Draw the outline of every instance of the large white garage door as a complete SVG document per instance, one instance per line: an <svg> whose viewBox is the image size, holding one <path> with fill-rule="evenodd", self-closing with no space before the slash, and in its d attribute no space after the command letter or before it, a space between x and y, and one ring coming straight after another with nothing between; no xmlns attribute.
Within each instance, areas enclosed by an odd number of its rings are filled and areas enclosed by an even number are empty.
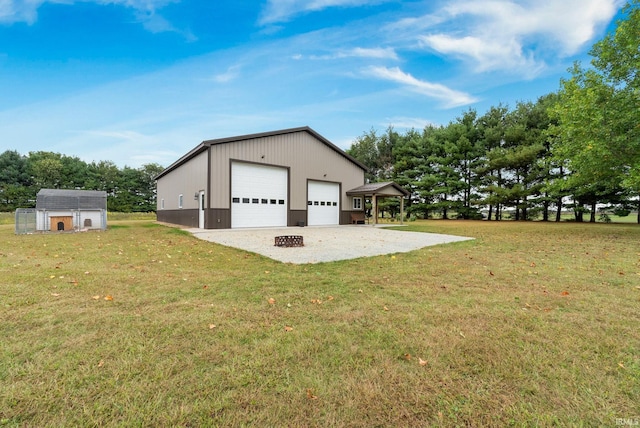
<svg viewBox="0 0 640 428"><path fill-rule="evenodd" d="M284 168L270 166L232 162L231 187L232 204L231 209L231 228L252 227L274 227L287 226L288 188L288 171Z"/></svg>
<svg viewBox="0 0 640 428"><path fill-rule="evenodd" d="M340 195L339 184L314 181L308 181L308 207L308 226L323 225L335 225L339 224L339 201Z"/></svg>

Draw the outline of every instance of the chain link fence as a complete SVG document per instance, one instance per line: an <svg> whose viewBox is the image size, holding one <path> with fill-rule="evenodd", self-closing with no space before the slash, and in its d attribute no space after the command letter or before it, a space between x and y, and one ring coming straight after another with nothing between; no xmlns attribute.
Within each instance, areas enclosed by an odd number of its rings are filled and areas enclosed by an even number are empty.
<svg viewBox="0 0 640 428"><path fill-rule="evenodd" d="M37 228L36 219L36 209L30 208L22 208L16 209L15 216L15 234L26 234L35 233Z"/></svg>

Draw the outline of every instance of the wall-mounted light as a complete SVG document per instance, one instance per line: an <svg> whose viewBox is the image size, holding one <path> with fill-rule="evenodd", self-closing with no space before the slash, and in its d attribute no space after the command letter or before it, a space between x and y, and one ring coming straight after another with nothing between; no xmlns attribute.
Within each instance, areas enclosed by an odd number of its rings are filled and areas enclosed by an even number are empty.
<svg viewBox="0 0 640 428"><path fill-rule="evenodd" d="M263 153L261 156L261 159L264 159L265 157L265 156Z"/></svg>
<svg viewBox="0 0 640 428"><path fill-rule="evenodd" d="M196 192L194 195L194 200L198 200L199 196L199 192Z"/></svg>

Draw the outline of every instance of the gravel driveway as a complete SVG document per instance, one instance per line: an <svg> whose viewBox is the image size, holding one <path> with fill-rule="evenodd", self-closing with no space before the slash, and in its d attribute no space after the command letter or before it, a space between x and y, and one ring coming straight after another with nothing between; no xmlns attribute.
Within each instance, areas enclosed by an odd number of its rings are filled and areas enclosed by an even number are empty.
<svg viewBox="0 0 640 428"><path fill-rule="evenodd" d="M468 240L472 238L440 234L390 230L369 225L344 225L342 226L233 229L212 230L208 229L187 229L195 236L204 240L257 253L282 262L298 264L315 263L350 259L411 251L428 246ZM278 247L274 245L275 237L283 235L302 235L304 240L304 247Z"/></svg>

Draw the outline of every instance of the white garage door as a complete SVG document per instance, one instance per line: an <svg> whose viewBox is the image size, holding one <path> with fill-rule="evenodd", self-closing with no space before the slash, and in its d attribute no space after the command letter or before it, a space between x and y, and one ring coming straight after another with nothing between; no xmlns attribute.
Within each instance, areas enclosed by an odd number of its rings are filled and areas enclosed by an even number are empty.
<svg viewBox="0 0 640 428"><path fill-rule="evenodd" d="M252 227L274 227L287 226L287 217L288 171L284 168L235 162L232 163L231 186L232 203L231 208L231 228Z"/></svg>
<svg viewBox="0 0 640 428"><path fill-rule="evenodd" d="M323 225L335 225L339 224L339 199L340 195L339 184L313 181L308 181L308 226Z"/></svg>

